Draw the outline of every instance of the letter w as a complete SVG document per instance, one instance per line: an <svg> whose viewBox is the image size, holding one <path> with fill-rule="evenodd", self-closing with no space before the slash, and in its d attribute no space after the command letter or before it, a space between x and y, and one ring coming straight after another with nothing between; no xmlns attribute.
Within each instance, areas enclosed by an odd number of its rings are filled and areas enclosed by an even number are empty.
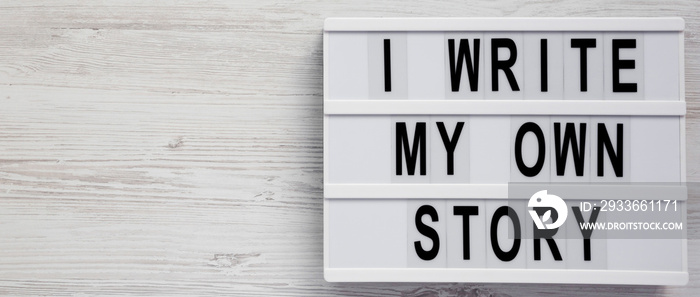
<svg viewBox="0 0 700 297"><path fill-rule="evenodd" d="M460 41L457 58L457 63L455 63L455 51L454 47L455 39L449 39L448 42L451 79L451 88L453 92L459 92L463 62L466 60L470 90L474 92L478 91L478 75L479 65L480 43L480 39L474 39L474 57L472 58L468 42L468 39L460 39Z"/></svg>

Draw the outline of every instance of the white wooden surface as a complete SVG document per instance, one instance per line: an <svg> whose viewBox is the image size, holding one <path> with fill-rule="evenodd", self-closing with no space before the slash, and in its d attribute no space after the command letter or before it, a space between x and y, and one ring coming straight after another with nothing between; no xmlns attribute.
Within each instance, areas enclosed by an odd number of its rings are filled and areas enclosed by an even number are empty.
<svg viewBox="0 0 700 297"><path fill-rule="evenodd" d="M680 16L686 19L686 66L688 181L700 182L700 46L700 5L695 1L546 1L397 1L378 3L371 1L172 1L113 1L78 4L68 1L5 1L0 4L0 295L146 295L335 296L490 296L555 295L599 296L700 295L700 193L692 188L688 211L690 283L684 287L476 284L328 284L322 278L322 23L328 16L460 16Z"/></svg>

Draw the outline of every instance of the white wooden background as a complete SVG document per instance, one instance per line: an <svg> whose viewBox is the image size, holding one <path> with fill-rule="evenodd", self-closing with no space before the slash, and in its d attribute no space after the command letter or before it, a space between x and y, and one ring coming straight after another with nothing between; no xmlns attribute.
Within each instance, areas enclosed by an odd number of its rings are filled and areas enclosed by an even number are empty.
<svg viewBox="0 0 700 297"><path fill-rule="evenodd" d="M0 295L144 295L335 296L486 296L565 295L587 296L700 295L700 193L692 192L688 210L690 283L684 287L480 284L327 284L322 278L322 27L324 18L332 16L461 16L680 16L686 19L686 65L688 180L700 182L700 19L700 3L693 0L671 1L506 1L332 1L22 1L0 2Z"/></svg>

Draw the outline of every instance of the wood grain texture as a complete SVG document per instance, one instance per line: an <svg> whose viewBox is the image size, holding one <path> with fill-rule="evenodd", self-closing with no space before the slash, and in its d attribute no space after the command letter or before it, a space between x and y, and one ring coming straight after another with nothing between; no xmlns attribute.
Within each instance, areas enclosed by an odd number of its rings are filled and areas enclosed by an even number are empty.
<svg viewBox="0 0 700 297"><path fill-rule="evenodd" d="M323 281L322 112L322 25L325 17L517 16L680 16L686 19L687 168L689 181L700 182L700 19L700 7L696 1L526 1L314 1L122 1L76 4L70 1L31 1L0 3L0 233L0 295L212 295L267 296L483 296L569 295L580 296L695 296L700 294L700 191L692 190L688 210L690 283L686 287L480 284L330 284Z"/></svg>

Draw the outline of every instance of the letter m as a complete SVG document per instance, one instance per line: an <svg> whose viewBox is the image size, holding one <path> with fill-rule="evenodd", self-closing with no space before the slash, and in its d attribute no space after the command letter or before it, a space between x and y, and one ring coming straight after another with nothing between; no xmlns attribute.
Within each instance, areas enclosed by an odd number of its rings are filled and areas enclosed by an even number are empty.
<svg viewBox="0 0 700 297"><path fill-rule="evenodd" d="M420 155L420 175L426 175L426 122L420 122L416 123L412 145L410 145L408 136L407 127L405 122L396 122L396 175L403 175L403 159L405 156L408 175L415 175L416 163Z"/></svg>

